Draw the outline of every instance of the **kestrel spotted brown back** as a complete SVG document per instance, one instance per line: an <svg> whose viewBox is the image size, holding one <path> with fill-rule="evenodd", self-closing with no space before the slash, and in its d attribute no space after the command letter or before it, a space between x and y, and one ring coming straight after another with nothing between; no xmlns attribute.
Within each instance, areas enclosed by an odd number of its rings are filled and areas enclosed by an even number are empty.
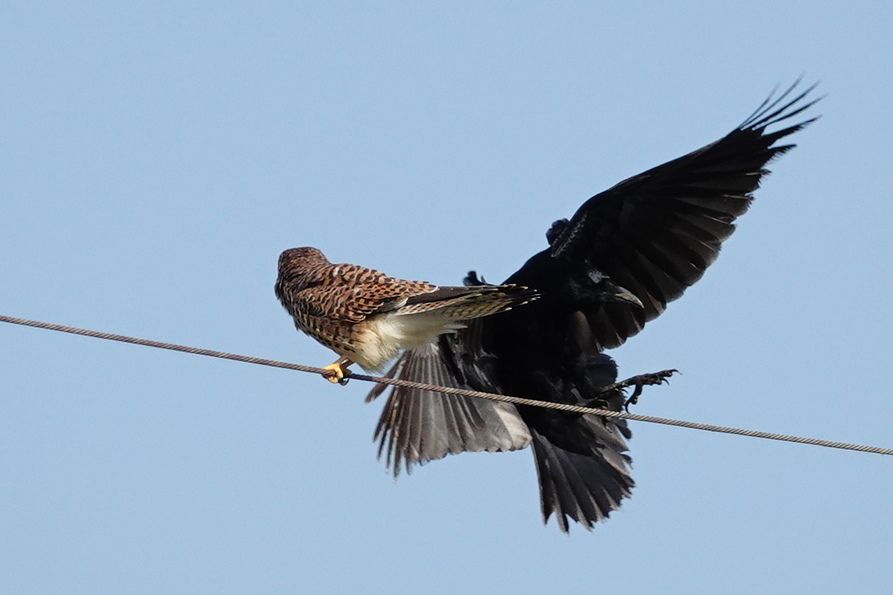
<svg viewBox="0 0 893 595"><path fill-rule="evenodd" d="M275 293L283 306L293 318L296 327L339 354L341 358L326 369L333 371L330 380L341 381L347 374L346 367L355 362L367 370L379 370L402 350L426 344L442 333L455 331L463 327L463 321L499 313L538 298L536 291L513 285L487 285L471 287L439 287L427 282L396 279L376 270L350 264L332 264L317 248L303 247L286 250L280 255Z"/></svg>

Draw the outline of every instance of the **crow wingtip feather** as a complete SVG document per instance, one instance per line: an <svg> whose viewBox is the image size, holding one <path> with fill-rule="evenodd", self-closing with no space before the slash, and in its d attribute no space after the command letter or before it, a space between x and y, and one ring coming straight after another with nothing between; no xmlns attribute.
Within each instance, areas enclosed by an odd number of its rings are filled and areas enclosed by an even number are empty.
<svg viewBox="0 0 893 595"><path fill-rule="evenodd" d="M780 94L776 95L779 87L777 84L770 93L754 111L738 126L736 130L760 129L788 118L807 109L825 97L824 95L812 100L789 113L790 108L796 105L811 93L818 86L820 81L816 81L808 86L795 97L784 103L783 102L801 85L804 75L801 74L795 81Z"/></svg>

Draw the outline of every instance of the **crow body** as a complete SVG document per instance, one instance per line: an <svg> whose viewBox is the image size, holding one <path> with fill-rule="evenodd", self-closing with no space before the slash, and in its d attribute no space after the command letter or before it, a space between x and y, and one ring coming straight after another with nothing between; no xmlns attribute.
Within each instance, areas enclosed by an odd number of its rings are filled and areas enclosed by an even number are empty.
<svg viewBox="0 0 893 595"><path fill-rule="evenodd" d="M465 329L404 353L386 375L432 384L493 392L549 401L621 409L626 401L622 390L601 391L617 380L617 365L603 350L616 347L638 332L703 275L749 206L770 161L795 145L778 143L816 119L780 126L816 103L808 97L814 86L798 93L796 84L776 98L770 96L749 118L720 140L626 180L586 201L570 219L557 220L546 233L548 244L504 282L536 289L542 299L504 313L472 321ZM506 451L532 446L538 476L544 521L554 514L561 529L567 531L571 519L588 528L614 511L634 487L626 444L631 435L625 421L460 397L397 386L391 391L376 430L379 450L396 475L405 468L465 451ZM465 280L466 285L483 284L473 271ZM385 391L381 384L369 394L369 401Z"/></svg>

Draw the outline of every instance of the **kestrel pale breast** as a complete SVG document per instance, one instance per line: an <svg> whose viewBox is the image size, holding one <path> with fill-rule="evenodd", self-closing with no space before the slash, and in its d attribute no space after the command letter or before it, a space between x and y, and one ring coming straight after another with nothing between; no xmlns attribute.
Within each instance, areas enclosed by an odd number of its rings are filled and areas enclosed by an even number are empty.
<svg viewBox="0 0 893 595"><path fill-rule="evenodd" d="M283 306L293 318L296 328L311 336L340 355L339 360L325 368L333 373L326 378L334 382L343 382L349 374L347 367L355 362L367 370L376 371L406 348L418 347L431 342L440 334L456 331L464 327L463 321L492 315L526 303L538 297L535 291L515 285L485 285L473 287L439 287L427 282L396 279L376 270L350 264L332 264L317 248L304 247L285 250L279 258L275 293Z"/></svg>

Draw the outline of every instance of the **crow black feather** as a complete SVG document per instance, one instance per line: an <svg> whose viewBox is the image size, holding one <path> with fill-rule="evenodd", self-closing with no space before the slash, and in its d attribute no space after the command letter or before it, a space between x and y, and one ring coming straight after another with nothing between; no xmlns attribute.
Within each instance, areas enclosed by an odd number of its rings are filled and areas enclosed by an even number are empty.
<svg viewBox="0 0 893 595"><path fill-rule="evenodd" d="M618 346L637 333L703 275L735 228L735 221L748 210L769 162L795 145L776 143L810 124L816 117L771 132L767 129L802 113L818 100L807 100L815 85L797 93L797 83L778 96L771 96L738 127L718 141L628 179L586 201L570 219L557 220L546 233L549 246L532 257L504 282L538 290L540 300L498 315L474 320L464 330L438 338L438 343L407 351L386 375L434 384L620 410L626 398L621 390L600 391L617 380L617 365L603 350ZM508 451L532 445L538 477L544 520L554 513L561 530L568 531L568 518L588 528L614 511L633 488L626 440L631 437L626 421L572 414L397 387L392 389L375 433L393 473L462 451ZM466 279L468 286L483 284L472 271ZM368 395L371 401L385 390L381 384Z"/></svg>

